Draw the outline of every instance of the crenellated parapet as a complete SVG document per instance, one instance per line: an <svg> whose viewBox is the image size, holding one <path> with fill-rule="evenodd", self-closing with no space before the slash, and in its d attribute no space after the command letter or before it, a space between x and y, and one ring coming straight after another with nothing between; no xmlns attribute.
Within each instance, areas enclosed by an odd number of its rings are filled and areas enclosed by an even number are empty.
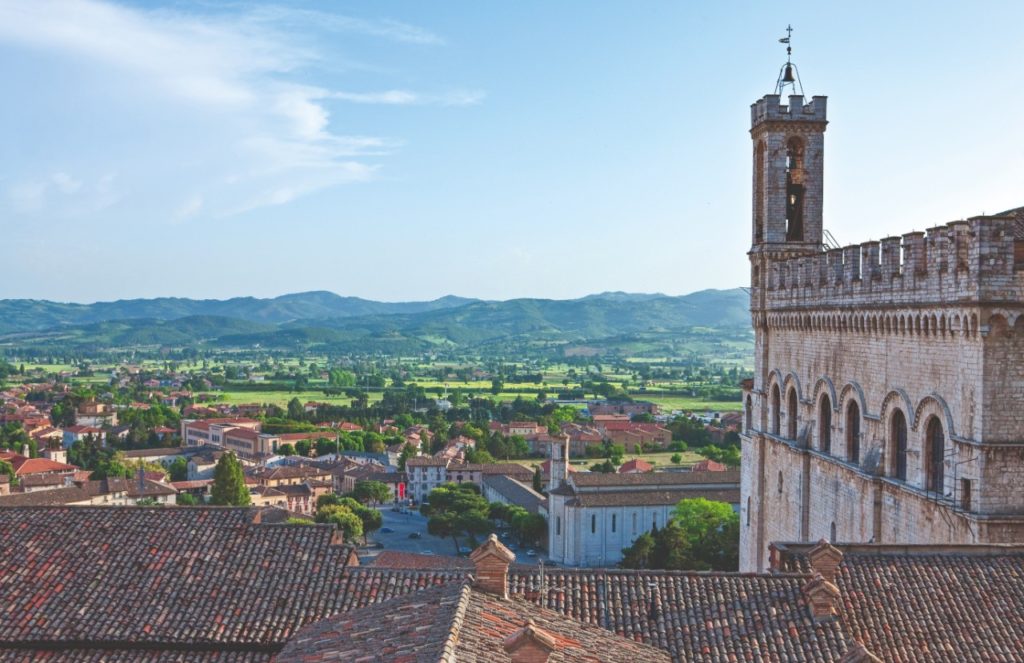
<svg viewBox="0 0 1024 663"><path fill-rule="evenodd" d="M754 127L764 122L781 121L790 122L794 121L805 122L812 121L825 122L827 110L827 96L814 96L809 103L803 104L803 95L790 95L789 100L789 105L782 105L780 95L766 95L751 105L751 126Z"/></svg>
<svg viewBox="0 0 1024 663"><path fill-rule="evenodd" d="M1024 299L1024 269L1015 263L1015 251L1020 254L1021 246L1014 233L1014 218L985 215L932 228L924 232L916 232L793 258L770 261L765 274L753 285L752 302L758 302L764 288L764 306L767 311L789 308L818 309L830 307L1018 302Z"/></svg>

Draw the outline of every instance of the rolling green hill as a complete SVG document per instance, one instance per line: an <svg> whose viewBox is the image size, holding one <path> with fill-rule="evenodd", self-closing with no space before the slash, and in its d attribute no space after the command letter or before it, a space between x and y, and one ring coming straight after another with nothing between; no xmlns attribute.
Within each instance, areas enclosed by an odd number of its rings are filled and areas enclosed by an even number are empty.
<svg viewBox="0 0 1024 663"><path fill-rule="evenodd" d="M35 347L93 349L198 346L241 348L319 349L336 352L410 353L440 348L515 348L571 344L626 345L651 342L671 344L674 339L712 334L744 343L749 331L748 298L741 289L703 291L684 296L603 293L573 300L522 299L494 302L447 297L429 302L392 304L341 297L328 293L305 293L264 300L245 298L222 301L209 300L163 299L81 305L15 300L0 301L0 312L6 311L0 344L9 347ZM224 313L185 313L196 310L216 310Z"/></svg>

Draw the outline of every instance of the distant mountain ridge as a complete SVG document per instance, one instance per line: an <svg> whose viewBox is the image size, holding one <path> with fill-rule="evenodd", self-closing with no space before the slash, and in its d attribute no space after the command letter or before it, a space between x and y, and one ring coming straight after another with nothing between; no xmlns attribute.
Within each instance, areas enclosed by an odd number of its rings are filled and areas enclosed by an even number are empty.
<svg viewBox="0 0 1024 663"><path fill-rule="evenodd" d="M88 304L62 303L43 300L12 299L0 300L0 333L47 330L63 326L136 319L172 320L193 316L217 316L264 323L276 324L297 320L400 313L414 313L455 307L479 300L463 298L449 295L432 301L391 303L341 296L325 290L282 295L274 298L237 297L225 300L200 300L173 297L121 300Z"/></svg>
<svg viewBox="0 0 1024 663"><path fill-rule="evenodd" d="M322 292L297 293L269 299L196 300L177 298L126 300L85 305L29 300L0 300L0 341L3 345L96 348L204 345L223 347L323 348L341 352L416 352L438 347L487 347L495 344L584 343L638 334L663 334L698 329L749 330L748 296L741 288L726 290L705 290L682 296L609 292L568 300L522 298L504 301L487 301L449 296L426 302L385 303Z"/></svg>

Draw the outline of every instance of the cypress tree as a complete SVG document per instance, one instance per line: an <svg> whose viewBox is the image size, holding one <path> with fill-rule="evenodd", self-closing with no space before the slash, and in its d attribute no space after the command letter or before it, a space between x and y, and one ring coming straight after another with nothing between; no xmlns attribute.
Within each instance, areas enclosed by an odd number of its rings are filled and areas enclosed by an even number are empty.
<svg viewBox="0 0 1024 663"><path fill-rule="evenodd" d="M241 465L233 453L227 451L219 459L214 471L214 479L211 488L211 503L215 505L247 506L251 503L249 491L245 484L244 476Z"/></svg>

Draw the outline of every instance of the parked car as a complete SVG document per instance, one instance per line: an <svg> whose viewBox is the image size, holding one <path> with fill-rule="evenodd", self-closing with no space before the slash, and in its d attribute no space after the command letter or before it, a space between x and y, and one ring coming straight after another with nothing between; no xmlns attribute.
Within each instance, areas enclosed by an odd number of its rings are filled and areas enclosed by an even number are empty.
<svg viewBox="0 0 1024 663"><path fill-rule="evenodd" d="M536 556L536 552L535 551L531 549L532 550L528 550L526 554L530 557L534 557Z"/></svg>
<svg viewBox="0 0 1024 663"><path fill-rule="evenodd" d="M386 534L392 533L395 531L391 528L387 527L382 527L379 531Z"/></svg>
<svg viewBox="0 0 1024 663"><path fill-rule="evenodd" d="M419 539L421 538L421 534L417 532L413 532L408 535L408 538L413 539Z"/></svg>

